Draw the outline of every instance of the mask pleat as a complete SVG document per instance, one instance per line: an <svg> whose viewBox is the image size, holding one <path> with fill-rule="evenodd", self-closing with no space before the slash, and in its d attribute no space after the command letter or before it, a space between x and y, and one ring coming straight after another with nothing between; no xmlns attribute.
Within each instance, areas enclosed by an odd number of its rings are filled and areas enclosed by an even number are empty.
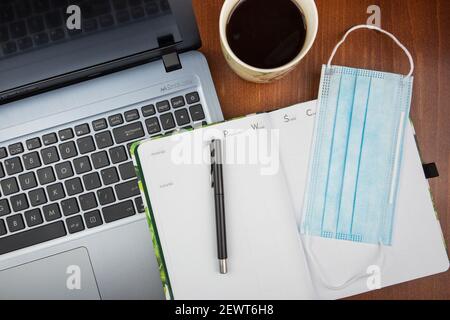
<svg viewBox="0 0 450 320"><path fill-rule="evenodd" d="M336 106L338 102L341 82L341 74L333 73L325 77L330 77L324 83L323 93L326 100L329 97L336 97L333 99L328 99L318 111L321 115L317 124L317 131L321 132L321 136L318 140L315 149L316 155L315 160L312 165L313 169L317 174L314 180L311 184L311 194L315 196L310 197L308 215L306 218L309 222L308 229L314 233L320 232L322 228L324 205L326 201L326 189L328 174L328 170L331 154L331 147L333 140L334 124L336 120ZM326 84L330 83L329 88Z"/></svg>
<svg viewBox="0 0 450 320"><path fill-rule="evenodd" d="M354 235L351 231L354 209L356 187L360 165L360 157L362 146L365 125L367 114L367 104L370 94L371 79L366 77L359 76L356 81L355 92L352 111L351 123L349 127L348 139L342 187L342 191L339 209L338 208L339 216L336 227L337 237L342 239L351 240L355 240L359 239L359 234Z"/></svg>
<svg viewBox="0 0 450 320"><path fill-rule="evenodd" d="M398 105L399 99L398 85L394 81L386 79L372 78L371 94L368 100L366 125L364 130L363 143L361 151L361 160L357 183L355 204L351 232L355 234L363 234L365 242L377 243L381 240L386 244L386 239L380 239L380 224L383 219L383 215L387 208L388 203L382 199L388 199L389 183L394 160L392 155L395 153L396 137L392 133L397 131L396 125L399 118L398 113L399 109L391 106Z"/></svg>
<svg viewBox="0 0 450 320"><path fill-rule="evenodd" d="M344 179L345 165L348 143L348 136L351 122L354 99L355 86L357 77L353 74L343 74L341 80L339 98L335 107L336 111L333 136L334 138L331 147L331 154L329 158L328 173L325 190L326 197L326 201L324 205L322 230L327 234L337 237L335 234L341 200L341 192ZM330 110L334 106L329 106Z"/></svg>

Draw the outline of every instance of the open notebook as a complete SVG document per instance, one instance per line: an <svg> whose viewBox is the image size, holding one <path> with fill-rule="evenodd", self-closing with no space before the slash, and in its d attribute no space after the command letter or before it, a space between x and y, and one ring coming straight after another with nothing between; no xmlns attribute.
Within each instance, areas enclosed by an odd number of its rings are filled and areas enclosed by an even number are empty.
<svg viewBox="0 0 450 320"><path fill-rule="evenodd" d="M315 117L316 102L312 101L269 113L258 114L166 137L152 139L135 144L132 150L140 177L140 186L144 197L155 249L167 298L172 299L336 299L368 291L367 278L363 277L351 284L338 289L332 288L359 274L363 274L377 263L380 268L380 280L383 287L445 271L449 264L439 222L434 211L428 183L424 176L412 126L407 129L397 211L394 223L393 246L383 247L383 259L379 259L379 246L339 240L303 236L298 233ZM207 162L209 149L208 141L212 138L224 139L224 178L229 272L225 276L218 272L213 194L210 182L210 168ZM253 139L260 142L257 146L258 159L253 159L248 151L240 145ZM272 151L279 149L279 158Z"/></svg>

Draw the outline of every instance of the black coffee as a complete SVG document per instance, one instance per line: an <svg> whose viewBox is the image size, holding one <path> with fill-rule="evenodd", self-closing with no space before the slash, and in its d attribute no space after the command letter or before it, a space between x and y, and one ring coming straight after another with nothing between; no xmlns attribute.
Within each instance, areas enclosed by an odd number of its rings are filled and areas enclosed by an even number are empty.
<svg viewBox="0 0 450 320"><path fill-rule="evenodd" d="M230 46L235 55L244 62L254 67L265 69L270 69L280 67L292 61L300 52L304 46L306 35L306 25L303 15L296 4L291 0L244 0L234 9L227 26L227 39Z"/></svg>

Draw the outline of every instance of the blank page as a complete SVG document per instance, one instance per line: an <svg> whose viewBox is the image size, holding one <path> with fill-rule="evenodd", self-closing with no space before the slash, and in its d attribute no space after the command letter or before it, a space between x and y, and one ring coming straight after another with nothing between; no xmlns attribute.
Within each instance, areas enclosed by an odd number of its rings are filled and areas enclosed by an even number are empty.
<svg viewBox="0 0 450 320"><path fill-rule="evenodd" d="M267 129L268 117L265 113L182 134L175 138L165 138L144 143L139 147L138 151L164 256L173 293L174 299L299 299L312 296L308 284L309 276L305 268L298 237L293 207L282 168L272 175L261 175L262 164L224 164L224 180L229 272L225 275L219 274L216 244L214 200L210 180L210 167L208 163L198 164L174 164L172 150L180 150L179 139L187 135L202 135L219 136L226 130L228 135L224 142L227 146L240 136L259 131L250 128ZM209 143L204 143L202 148L205 153L209 152ZM233 156L225 150L224 155L227 161ZM236 133L232 129L240 129L242 133Z"/></svg>

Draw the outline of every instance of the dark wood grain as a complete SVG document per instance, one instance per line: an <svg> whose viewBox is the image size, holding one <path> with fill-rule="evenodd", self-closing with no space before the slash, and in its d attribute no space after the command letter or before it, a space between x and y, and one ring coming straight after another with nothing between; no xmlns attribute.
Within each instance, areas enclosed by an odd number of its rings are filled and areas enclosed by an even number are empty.
<svg viewBox="0 0 450 320"><path fill-rule="evenodd" d="M366 12L369 5L379 5L382 11L382 27L394 33L412 52L416 65L412 110L411 116L415 125L424 162L437 162L441 177L431 180L431 186L447 246L450 244L450 75L450 1L446 0L316 0L319 12L320 25L317 39L313 48L296 70L280 81L268 85L253 84L242 80L230 70L221 54L218 27L218 23L222 0L193 0L203 43L202 51L208 59L225 118L230 118L260 111L266 111L317 98L321 66L327 61L334 46L348 28L356 24L365 23L368 16ZM409 69L408 61L403 52L387 38L377 33L359 31L352 35L336 56L335 63L351 66L401 73L407 73ZM394 286L355 297L359 299L450 299L450 272Z"/></svg>

